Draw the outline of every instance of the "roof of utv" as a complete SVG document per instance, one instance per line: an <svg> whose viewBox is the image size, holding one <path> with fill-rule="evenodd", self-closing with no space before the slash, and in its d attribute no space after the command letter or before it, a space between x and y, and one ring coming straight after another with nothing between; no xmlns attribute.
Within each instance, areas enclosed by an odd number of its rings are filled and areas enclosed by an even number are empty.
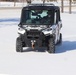
<svg viewBox="0 0 76 75"><path fill-rule="evenodd" d="M55 4L49 3L50 4L46 3L42 4L41 2L41 4L35 3L33 4L28 4L27 6L23 7L23 10L27 10L34 9L43 9L47 10L45 9L50 10L56 10L57 9L58 11L59 7L54 5Z"/></svg>

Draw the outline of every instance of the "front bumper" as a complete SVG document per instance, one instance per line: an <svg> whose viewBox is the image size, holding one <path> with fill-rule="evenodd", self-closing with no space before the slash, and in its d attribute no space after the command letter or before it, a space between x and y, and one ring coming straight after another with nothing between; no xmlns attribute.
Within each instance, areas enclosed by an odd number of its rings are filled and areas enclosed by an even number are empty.
<svg viewBox="0 0 76 75"><path fill-rule="evenodd" d="M36 47L36 46L41 47L46 45L46 41L47 41L46 37L41 31L35 30L29 30L31 31L26 31L26 32L23 36L22 34L22 39L25 43L27 47L31 47L32 45Z"/></svg>

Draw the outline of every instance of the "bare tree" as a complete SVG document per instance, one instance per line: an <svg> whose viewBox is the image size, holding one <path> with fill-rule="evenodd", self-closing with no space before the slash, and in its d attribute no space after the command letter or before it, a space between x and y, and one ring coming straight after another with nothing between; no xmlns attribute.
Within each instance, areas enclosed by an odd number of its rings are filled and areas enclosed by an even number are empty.
<svg viewBox="0 0 76 75"><path fill-rule="evenodd" d="M61 0L61 11L63 14L64 10L64 2L65 1Z"/></svg>
<svg viewBox="0 0 76 75"><path fill-rule="evenodd" d="M26 0L26 2L30 4L31 2L31 0Z"/></svg>
<svg viewBox="0 0 76 75"><path fill-rule="evenodd" d="M14 8L16 5L16 0L14 0Z"/></svg>
<svg viewBox="0 0 76 75"><path fill-rule="evenodd" d="M72 0L69 0L69 12L71 15L71 9L72 5L71 7Z"/></svg>
<svg viewBox="0 0 76 75"><path fill-rule="evenodd" d="M43 0L43 5L45 2L45 0Z"/></svg>

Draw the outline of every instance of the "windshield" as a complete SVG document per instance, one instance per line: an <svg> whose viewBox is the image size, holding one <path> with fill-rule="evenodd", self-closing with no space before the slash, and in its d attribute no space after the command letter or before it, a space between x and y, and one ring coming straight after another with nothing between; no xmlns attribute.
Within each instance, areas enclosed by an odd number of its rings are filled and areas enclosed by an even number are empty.
<svg viewBox="0 0 76 75"><path fill-rule="evenodd" d="M49 10L25 10L24 12L23 10L21 23L27 25L49 25L53 23L53 11Z"/></svg>

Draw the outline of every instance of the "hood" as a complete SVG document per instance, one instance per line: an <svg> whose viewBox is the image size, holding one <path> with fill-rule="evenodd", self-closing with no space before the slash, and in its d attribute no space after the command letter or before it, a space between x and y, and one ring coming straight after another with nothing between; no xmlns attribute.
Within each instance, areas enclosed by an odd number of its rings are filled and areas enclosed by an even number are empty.
<svg viewBox="0 0 76 75"><path fill-rule="evenodd" d="M39 31L43 30L47 28L47 25L23 25L23 28L26 30L39 30Z"/></svg>

